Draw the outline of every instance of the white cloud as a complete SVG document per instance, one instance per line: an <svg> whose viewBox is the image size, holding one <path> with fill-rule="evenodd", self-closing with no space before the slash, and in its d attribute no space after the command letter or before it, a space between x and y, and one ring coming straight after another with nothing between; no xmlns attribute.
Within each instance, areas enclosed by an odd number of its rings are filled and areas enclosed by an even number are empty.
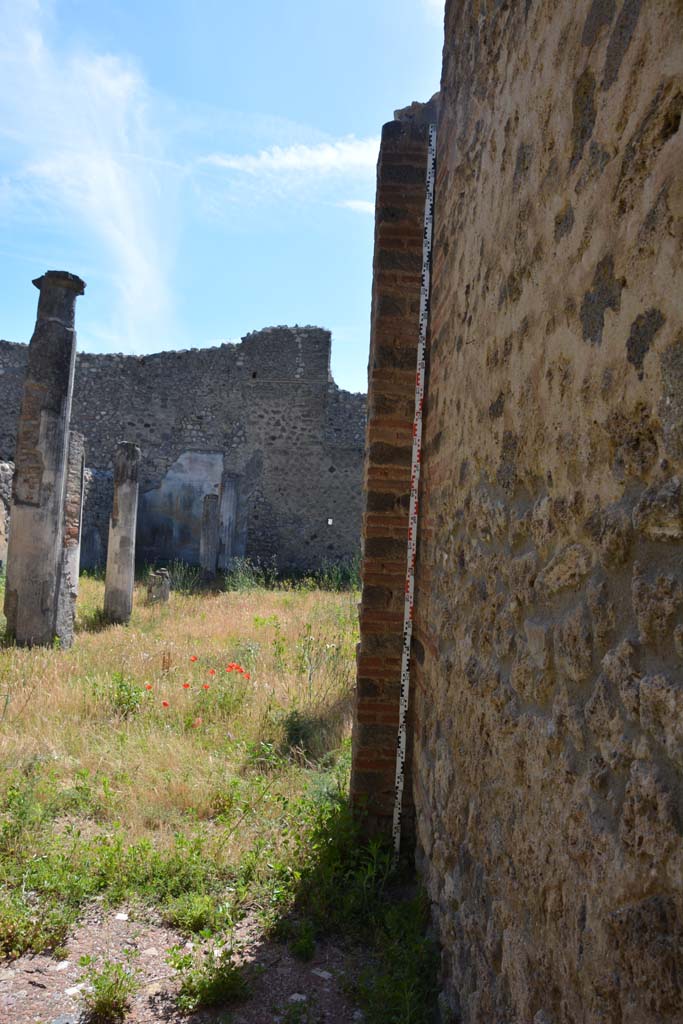
<svg viewBox="0 0 683 1024"><path fill-rule="evenodd" d="M200 158L195 166L199 173L195 182L198 199L203 205L207 216L221 218L229 209L231 220L249 210L251 216L273 204L278 205L282 214L318 203L338 205L347 190L369 191L373 185L379 148L379 138L358 139L354 135L342 138L312 143L299 143L287 146L275 145L253 153L215 153Z"/></svg>
<svg viewBox="0 0 683 1024"><path fill-rule="evenodd" d="M339 140L312 145L274 146L255 154L237 155L213 154L203 158L202 162L212 166L256 176L281 175L293 177L339 175L348 176L360 173L364 174L375 170L380 142L377 138L357 139L353 135Z"/></svg>
<svg viewBox="0 0 683 1024"><path fill-rule="evenodd" d="M20 215L19 226L38 217L60 225L68 219L105 250L105 264L117 295L115 324L110 325L123 347L139 350L153 348L171 315L170 290L167 283L172 245L162 212L162 195L173 181L164 163L161 143L152 130L147 86L136 68L117 57L86 52L61 55L46 42L46 11L37 0L0 0L0 17L7 28L0 49L0 136L5 138L0 206L0 216Z"/></svg>
<svg viewBox="0 0 683 1024"><path fill-rule="evenodd" d="M339 206L361 214L374 216L375 211L375 203L368 200L348 199L338 203Z"/></svg>

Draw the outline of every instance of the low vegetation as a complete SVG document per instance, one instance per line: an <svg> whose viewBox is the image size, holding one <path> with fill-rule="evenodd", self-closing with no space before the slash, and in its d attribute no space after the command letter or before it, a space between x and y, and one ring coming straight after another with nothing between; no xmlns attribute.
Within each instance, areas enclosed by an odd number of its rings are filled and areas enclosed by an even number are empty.
<svg viewBox="0 0 683 1024"><path fill-rule="evenodd" d="M371 951L357 994L370 1024L421 1024L433 1018L433 947L424 937L427 914L419 898L395 901L396 883L387 849L361 842L347 802L358 597L353 574L332 572L325 578L281 581L266 568L238 564L224 587L202 593L194 576L174 566L177 587L168 606L145 605L142 580L130 627L106 627L100 617L104 584L97 578L82 578L78 610L79 639L71 651L3 649L0 654L0 952L11 959L29 950L60 953L71 929L95 896L107 906L151 908L183 935L196 938L194 953L179 948L168 953L180 977L179 1009L189 1010L241 999L250 981L234 957L232 930L245 911L257 912L266 930L280 936L302 960L313 956L318 938L333 932ZM92 1020L121 1019L136 982L134 964L86 963Z"/></svg>
<svg viewBox="0 0 683 1024"><path fill-rule="evenodd" d="M100 963L87 955L81 958L79 965L85 969L82 978L84 985L82 1000L88 1024L108 1024L124 1020L132 998L138 990L139 984L136 971L131 965L135 955L127 950L126 963L106 959Z"/></svg>

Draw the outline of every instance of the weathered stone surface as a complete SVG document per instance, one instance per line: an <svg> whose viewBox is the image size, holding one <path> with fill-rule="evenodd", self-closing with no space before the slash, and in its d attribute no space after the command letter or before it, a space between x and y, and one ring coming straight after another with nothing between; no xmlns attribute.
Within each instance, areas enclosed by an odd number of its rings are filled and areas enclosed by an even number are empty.
<svg viewBox="0 0 683 1024"><path fill-rule="evenodd" d="M662 641L670 631L674 614L683 601L683 584L674 574L662 573L653 579L647 577L641 564L636 562L633 567L632 600L641 640L653 642Z"/></svg>
<svg viewBox="0 0 683 1024"><path fill-rule="evenodd" d="M62 557L56 618L55 633L64 649L71 647L74 636L74 627L79 580L85 465L85 445L83 435L75 431L69 431L69 437L64 499L64 515L62 545Z"/></svg>
<svg viewBox="0 0 683 1024"><path fill-rule="evenodd" d="M68 437L76 351L75 314L76 297L84 292L85 285L77 276L64 272L50 271L34 282L40 293L36 326L28 350L28 360L17 436L16 467L13 482L11 529L8 548L5 611L8 633L21 645L50 645L55 637L63 550L64 510Z"/></svg>
<svg viewBox="0 0 683 1024"><path fill-rule="evenodd" d="M549 595L566 588L576 588L581 581L590 571L593 559L591 553L585 546L578 544L572 544L562 550L541 570L536 579L536 587L539 593Z"/></svg>
<svg viewBox="0 0 683 1024"><path fill-rule="evenodd" d="M683 629L683 554L678 483L683 477L683 257L683 132L683 7L672 0L649 5L632 0L502 3L448 0L443 64L427 390L423 441L414 634L422 656L412 660L413 776L418 861L442 946L442 1006L461 1024L680 1024L683 1020L683 875L681 721Z"/></svg>
<svg viewBox="0 0 683 1024"><path fill-rule="evenodd" d="M200 565L203 578L209 580L215 577L218 563L220 518L219 513L220 498L218 494L209 494L204 497L201 527L200 552Z"/></svg>
<svg viewBox="0 0 683 1024"><path fill-rule="evenodd" d="M171 581L169 571L163 568L154 571L150 571L147 584L147 597L148 603L152 604L159 603L163 604L169 601L171 589Z"/></svg>
<svg viewBox="0 0 683 1024"><path fill-rule="evenodd" d="M633 519L635 528L653 540L679 540L683 538L683 489L679 478L674 478L661 487L653 486L645 492L634 510Z"/></svg>
<svg viewBox="0 0 683 1024"><path fill-rule="evenodd" d="M113 507L111 515L105 586L104 615L111 623L128 623L132 612L135 565L135 549L141 450L135 443L123 441L117 445L114 457L114 486Z"/></svg>
<svg viewBox="0 0 683 1024"><path fill-rule="evenodd" d="M0 568L4 571L6 564L9 532L12 483L14 468L12 464L0 461Z"/></svg>

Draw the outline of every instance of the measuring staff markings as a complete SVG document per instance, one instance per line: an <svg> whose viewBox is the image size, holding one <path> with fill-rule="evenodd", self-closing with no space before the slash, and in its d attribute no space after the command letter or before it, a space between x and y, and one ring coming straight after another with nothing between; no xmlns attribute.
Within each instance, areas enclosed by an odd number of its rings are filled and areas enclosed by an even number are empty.
<svg viewBox="0 0 683 1024"><path fill-rule="evenodd" d="M436 125L430 125L427 171L419 325L411 471L407 564L405 588L403 638L400 689L399 721L397 747L393 832L394 858L398 859L400 852L402 807L404 787L410 681L410 653L412 634L418 516L418 497L421 463L422 423L425 383L425 354L429 317L436 159Z"/></svg>

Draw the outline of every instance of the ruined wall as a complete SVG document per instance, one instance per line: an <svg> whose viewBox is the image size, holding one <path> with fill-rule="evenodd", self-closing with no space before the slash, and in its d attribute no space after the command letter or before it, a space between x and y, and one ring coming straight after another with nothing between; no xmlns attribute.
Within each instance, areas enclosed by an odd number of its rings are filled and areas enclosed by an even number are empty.
<svg viewBox="0 0 683 1024"><path fill-rule="evenodd" d="M528 0L506 4L452 0L447 5L437 192L431 338L422 480L414 680L416 726L414 788L421 864L442 942L446 1000L458 1021L638 1024L683 1020L683 668L683 132L683 9L677 0Z"/></svg>
<svg viewBox="0 0 683 1024"><path fill-rule="evenodd" d="M106 556L107 528L100 511L110 493L111 459L116 442L131 439L142 448L139 555L143 559L182 557L199 561L199 519L189 513L202 497L190 472L168 496L167 475L176 480L193 453L214 454L221 462L221 472L235 479L238 493L238 549L234 553L263 558L276 556L280 565L304 568L355 557L359 548L365 396L340 391L332 381L329 368L331 337L325 329L308 328L271 328L248 335L241 344L197 350L160 353L144 357L82 354L78 355L71 426L85 434L87 465L96 472L87 479L82 564L91 565L95 553ZM12 457L27 347L0 342L0 457Z"/></svg>

